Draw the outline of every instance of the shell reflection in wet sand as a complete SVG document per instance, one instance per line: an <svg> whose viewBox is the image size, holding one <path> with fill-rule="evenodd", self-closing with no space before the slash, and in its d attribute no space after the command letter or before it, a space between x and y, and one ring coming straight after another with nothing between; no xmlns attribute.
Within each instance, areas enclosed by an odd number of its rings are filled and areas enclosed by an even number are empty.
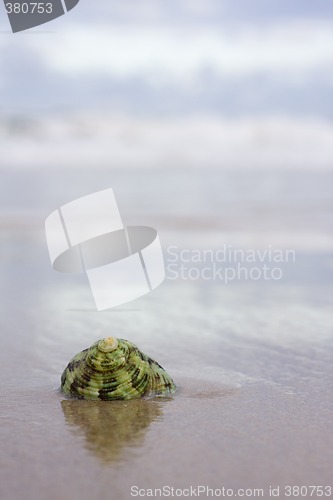
<svg viewBox="0 0 333 500"><path fill-rule="evenodd" d="M161 402L152 399L148 400L140 399L141 400L123 401L114 401L111 403L100 401L62 400L61 405L66 421L71 427L76 435L78 429L80 434L85 436L87 449L103 461L107 463L118 461L121 457L123 450L127 448L133 448L141 445L146 431L150 424L162 416Z"/></svg>

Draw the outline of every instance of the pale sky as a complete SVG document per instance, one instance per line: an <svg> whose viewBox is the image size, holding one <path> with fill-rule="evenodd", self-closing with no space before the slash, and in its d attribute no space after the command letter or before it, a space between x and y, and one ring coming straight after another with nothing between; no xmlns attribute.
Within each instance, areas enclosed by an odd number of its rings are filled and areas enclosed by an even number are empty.
<svg viewBox="0 0 333 500"><path fill-rule="evenodd" d="M81 0L77 7L64 16L35 30L15 35L8 33L8 23L5 13L0 11L0 85L0 109L6 113L21 111L60 109L104 108L134 114L165 114L212 113L229 116L273 114L305 115L332 118L331 97L333 78L333 18L331 1L281 0L277 1L219 0L101 0L97 3L90 0Z"/></svg>

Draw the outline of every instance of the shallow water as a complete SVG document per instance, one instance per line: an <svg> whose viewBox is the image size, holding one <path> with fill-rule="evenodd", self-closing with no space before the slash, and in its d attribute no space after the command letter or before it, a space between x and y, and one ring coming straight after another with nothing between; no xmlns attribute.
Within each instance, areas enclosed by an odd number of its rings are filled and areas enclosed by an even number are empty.
<svg viewBox="0 0 333 500"><path fill-rule="evenodd" d="M131 498L131 485L142 488L185 487L205 485L211 488L263 488L267 499L269 486L304 485L326 485L332 481L332 408L333 299L332 288L333 263L329 239L323 238L317 246L312 244L319 232L328 238L332 220L332 208L322 189L324 183L320 180L311 204L320 208L310 218L305 196L297 195L293 202L301 224L287 214L293 199L291 193L281 204L276 193L273 202L264 200L264 188L253 201L245 219L237 218L238 230L229 232L231 239L246 248L251 240L254 248L269 243L265 216L256 216L258 206L272 203L276 213L285 208L276 224L270 219L270 234L276 242L283 241L289 246L289 236L293 231L300 235L295 262L283 263L283 279L276 281L234 281L227 285L218 281L167 279L155 292L111 311L96 312L85 277L57 273L50 267L43 231L44 217L59 204L71 198L69 191L60 200L61 188L56 186L48 201L45 193L37 192L34 209L26 202L3 198L1 245L1 398L0 499L52 499ZM176 381L179 391L171 398L109 403L68 400L58 390L61 372L74 354L107 334L127 338L162 364ZM152 219L165 247L169 244L202 248L214 242L215 247L225 241L223 216L224 206L217 193L215 217L222 228L211 227L208 231L198 225L187 231L177 226L180 217L174 215L174 228L170 228L161 215L171 191L166 187ZM246 204L240 190L234 193L231 214L242 213ZM135 214L134 203L127 216L144 224L149 216L149 207ZM17 187L18 174L7 174L7 189ZM179 206L181 195L174 194L173 207ZM292 191L288 176L280 179ZM132 198L128 195L119 203L124 205ZM150 190L141 188L147 201ZM195 194L188 210L194 210ZM302 181L306 184L311 181L305 176Z"/></svg>

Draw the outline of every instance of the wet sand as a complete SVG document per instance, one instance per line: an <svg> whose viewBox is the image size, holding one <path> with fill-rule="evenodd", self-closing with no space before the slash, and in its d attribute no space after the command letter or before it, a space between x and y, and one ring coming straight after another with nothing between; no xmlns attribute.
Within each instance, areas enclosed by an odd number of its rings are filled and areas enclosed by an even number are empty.
<svg viewBox="0 0 333 500"><path fill-rule="evenodd" d="M176 288L167 284L151 305L146 297L135 309L101 313L62 309L60 300L43 312L38 308L32 313L31 305L23 312L6 311L6 333L2 337L1 362L2 379L1 416L1 499L52 499L131 498L131 485L146 489L167 486L178 488L203 485L212 488L263 488L267 499L269 486L329 484L332 477L332 348L330 311L326 303L301 310L300 304L289 305L290 298L284 289L277 309L274 300L262 298L263 315L250 304L246 306L245 293L240 290L236 294L244 307L237 320L237 308L230 310L232 299L222 301L229 310L223 322L217 308L215 317L199 320L200 313L191 314L191 302L183 298L182 309L165 307L169 294L175 298ZM122 338L127 329L129 337L162 363L175 379L179 389L172 398L119 402L90 402L66 399L58 391L61 372L71 356L106 333L117 331ZM265 337L261 332L273 328L275 323L276 332ZM200 289L194 307L201 308ZM71 297L74 304L79 298L78 294ZM179 316L183 316L183 331Z"/></svg>
<svg viewBox="0 0 333 500"><path fill-rule="evenodd" d="M131 498L131 485L146 489L167 486L178 488L205 486L212 488L263 488L267 499L270 486L329 484L332 476L331 417L328 407L329 401L308 405L304 396L288 394L268 383L250 384L239 387L224 387L217 384L183 379L179 394L167 401L155 400L107 403L66 400L45 385L33 391L21 390L5 398L6 412L2 417L1 476L1 498L58 499L76 498L85 499L101 497L122 499ZM322 393L310 396L321 399Z"/></svg>
<svg viewBox="0 0 333 500"><path fill-rule="evenodd" d="M330 252L298 252L296 263L286 266L284 279L278 283L236 282L226 286L216 282L168 280L152 294L112 311L96 312L84 277L55 273L49 264L43 231L44 212L40 211L31 227L27 225L3 227L1 235L1 396L0 499L5 500L131 499L131 486L143 489L170 487L181 489L202 486L217 489L261 488L268 499L270 486L283 488L289 485L332 485L333 452L332 389L333 318L332 311L332 258ZM160 362L175 379L179 390L172 398L119 402L89 402L66 399L58 390L61 372L72 356L98 339L110 334L132 340L144 351ZM183 234L175 231L169 243L181 241Z"/></svg>

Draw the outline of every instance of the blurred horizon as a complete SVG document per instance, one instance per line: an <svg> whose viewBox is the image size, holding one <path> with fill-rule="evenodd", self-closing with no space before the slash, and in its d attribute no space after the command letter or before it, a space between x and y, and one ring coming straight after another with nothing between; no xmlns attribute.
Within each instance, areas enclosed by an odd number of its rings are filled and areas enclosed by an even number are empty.
<svg viewBox="0 0 333 500"><path fill-rule="evenodd" d="M333 108L331 104L333 77L333 5L327 1L266 2L257 0L251 2L226 0L132 1L101 0L97 3L82 0L71 12L40 28L13 35L8 33L8 25L4 10L0 11L0 111L1 168L31 168L47 166L86 166L96 161L100 167L172 166L179 162L183 167L214 166L224 168L262 168L333 169Z"/></svg>

